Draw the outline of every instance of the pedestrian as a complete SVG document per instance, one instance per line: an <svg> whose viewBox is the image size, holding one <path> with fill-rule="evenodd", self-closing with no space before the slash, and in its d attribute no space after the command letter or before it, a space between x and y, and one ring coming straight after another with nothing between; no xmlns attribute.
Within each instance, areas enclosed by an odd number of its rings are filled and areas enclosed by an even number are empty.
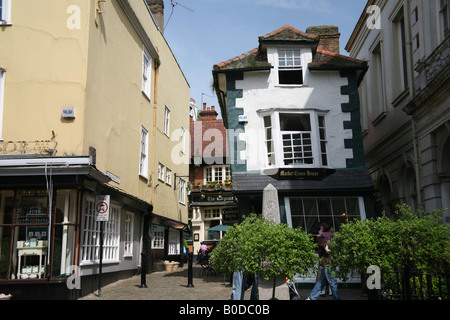
<svg viewBox="0 0 450 320"><path fill-rule="evenodd" d="M327 289L328 289L330 297L332 295L330 286L329 286L328 282L325 277L322 282L321 292L320 296L325 296L326 294ZM317 235L316 236L317 239L315 240L317 241L324 231L323 230L325 223L320 223L319 226L319 230ZM318 280L320 275L320 269L317 273L316 278L316 284ZM326 237L329 237L330 232L326 232L328 233L324 233L325 238Z"/></svg>
<svg viewBox="0 0 450 320"><path fill-rule="evenodd" d="M238 272L234 272L233 275L232 286L233 284L232 295L232 300L243 300L245 291L252 287L250 296L250 300L259 300L259 293L258 288L260 280L259 275L260 274L256 275L256 276L252 274L246 275L242 271Z"/></svg>
<svg viewBox="0 0 450 320"><path fill-rule="evenodd" d="M328 266L331 258L330 255L331 251L328 246L328 242L332 239L333 235L333 229L328 225L324 223L323 230L318 238L319 255L322 259L320 263L320 272L319 277L307 300L317 300L317 299L321 293L322 288L322 284L326 278L328 282L332 293L333 300L340 300L340 294L339 294L336 280L333 276Z"/></svg>
<svg viewBox="0 0 450 320"><path fill-rule="evenodd" d="M205 256L206 256L206 252L208 249L207 245L203 242L201 242L201 245L200 250L202 255Z"/></svg>

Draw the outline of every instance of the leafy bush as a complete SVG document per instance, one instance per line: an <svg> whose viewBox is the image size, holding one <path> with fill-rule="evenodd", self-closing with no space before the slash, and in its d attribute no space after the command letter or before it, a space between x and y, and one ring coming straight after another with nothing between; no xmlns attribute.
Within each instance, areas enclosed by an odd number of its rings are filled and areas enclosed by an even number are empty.
<svg viewBox="0 0 450 320"><path fill-rule="evenodd" d="M397 210L395 219L390 219L384 216L379 218L361 221L354 221L341 225L340 231L336 233L331 245L333 253L332 266L337 276L345 280L348 274L355 270L364 275L368 266L373 265L379 266L382 273L407 270L424 273L441 272L448 270L450 255L450 237L449 227L440 223L442 218L442 210L437 210L427 215L422 209L414 212L410 206L400 205Z"/></svg>
<svg viewBox="0 0 450 320"><path fill-rule="evenodd" d="M299 228L294 229L284 224L275 224L266 220L260 216L252 214L241 223L230 227L218 246L212 251L211 262L215 270L228 274L238 271L242 271L249 274L262 274L265 279L269 279L272 276L284 273L287 277L292 278L294 274L306 275L317 263L317 258L315 254L315 244L311 236Z"/></svg>

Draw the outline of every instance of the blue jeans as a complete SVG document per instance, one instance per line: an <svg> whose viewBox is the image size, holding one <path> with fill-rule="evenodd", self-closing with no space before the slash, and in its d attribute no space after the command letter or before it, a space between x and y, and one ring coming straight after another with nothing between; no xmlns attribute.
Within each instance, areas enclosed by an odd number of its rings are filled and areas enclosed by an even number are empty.
<svg viewBox="0 0 450 320"><path fill-rule="evenodd" d="M340 300L341 298L339 293L337 284L336 279L331 276L330 271L325 265L323 268L322 266L320 273L319 278L313 289L308 297L312 300L316 300L319 296L321 292L322 287L322 283L323 283L325 279L327 280L331 289L332 295L334 300Z"/></svg>
<svg viewBox="0 0 450 320"><path fill-rule="evenodd" d="M259 282L259 274L255 280L255 275L248 275L244 276L243 272L233 272L233 281L232 300L243 300L245 291L251 287L252 287L250 298L250 300L259 300L258 288Z"/></svg>

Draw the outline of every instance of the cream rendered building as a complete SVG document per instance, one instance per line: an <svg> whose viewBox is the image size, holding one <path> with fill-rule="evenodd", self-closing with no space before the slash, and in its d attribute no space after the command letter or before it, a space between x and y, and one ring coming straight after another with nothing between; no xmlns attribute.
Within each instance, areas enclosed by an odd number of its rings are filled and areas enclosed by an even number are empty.
<svg viewBox="0 0 450 320"><path fill-rule="evenodd" d="M154 268L158 260L176 260L182 256L182 230L187 223L186 177L189 173L188 160L188 140L182 137L189 128L189 85L149 7L150 0L34 0L0 0L0 281L7 283L27 279L36 280L36 288L50 282L56 291L66 288L66 279L76 267L80 267L81 290L65 290L66 296L73 298L96 290L99 260L99 223L95 221L97 195L110 195L109 221L105 223L103 255L103 281L108 282L126 274L134 274L141 265L141 252L145 252L144 259ZM40 259L28 255L27 250L34 251ZM28 298L19 294L16 298Z"/></svg>

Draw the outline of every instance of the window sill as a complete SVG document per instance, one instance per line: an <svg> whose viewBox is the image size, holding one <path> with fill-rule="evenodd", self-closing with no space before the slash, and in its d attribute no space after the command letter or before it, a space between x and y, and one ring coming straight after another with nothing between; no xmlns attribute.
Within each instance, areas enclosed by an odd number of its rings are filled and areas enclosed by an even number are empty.
<svg viewBox="0 0 450 320"><path fill-rule="evenodd" d="M383 112L376 117L372 122L373 125L375 126L381 122L387 115L388 113L385 111Z"/></svg>
<svg viewBox="0 0 450 320"><path fill-rule="evenodd" d="M82 261L80 264L81 267L93 266L101 264L100 263L100 261L95 260L93 261ZM108 264L115 264L120 263L120 260L113 259L115 260L103 260L102 263L103 265Z"/></svg>
<svg viewBox="0 0 450 320"><path fill-rule="evenodd" d="M407 88L404 90L399 94L398 95L395 100L391 103L394 108L395 108L401 104L403 100L409 96L409 88Z"/></svg>
<svg viewBox="0 0 450 320"><path fill-rule="evenodd" d="M151 102L151 98L147 95L148 94L143 91L141 91L143 96L147 99L145 100L148 100L148 102Z"/></svg>
<svg viewBox="0 0 450 320"><path fill-rule="evenodd" d="M307 87L303 84L295 84L291 85L287 84L278 84L274 85L275 87L282 88L296 88Z"/></svg>

